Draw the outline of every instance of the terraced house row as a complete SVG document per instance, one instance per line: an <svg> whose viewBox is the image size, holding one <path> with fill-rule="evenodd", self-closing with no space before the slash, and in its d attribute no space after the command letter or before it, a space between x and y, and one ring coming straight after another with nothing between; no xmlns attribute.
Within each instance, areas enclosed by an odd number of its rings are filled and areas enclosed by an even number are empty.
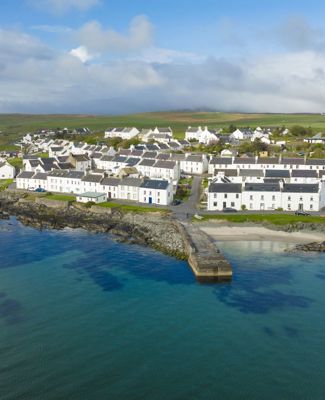
<svg viewBox="0 0 325 400"><path fill-rule="evenodd" d="M221 211L228 207L238 210L244 209L261 211L282 209L285 211L294 211L298 210L311 211L318 211L325 206L325 183L321 182L313 184L307 184L285 183L281 180L277 182L259 183L242 183L220 182L213 182L209 185L208 192L208 210L213 211Z"/></svg>
<svg viewBox="0 0 325 400"><path fill-rule="evenodd" d="M104 173L86 173L81 171L69 170L53 170L50 172L45 172L24 171L19 174L16 179L17 189L32 190L40 188L51 192L66 193L70 193L86 197L85 194L91 195L95 198L94 194L104 195L104 199L118 199L150 204L165 205L171 204L173 200L173 186L171 181L154 179L128 177L124 178L109 177Z"/></svg>

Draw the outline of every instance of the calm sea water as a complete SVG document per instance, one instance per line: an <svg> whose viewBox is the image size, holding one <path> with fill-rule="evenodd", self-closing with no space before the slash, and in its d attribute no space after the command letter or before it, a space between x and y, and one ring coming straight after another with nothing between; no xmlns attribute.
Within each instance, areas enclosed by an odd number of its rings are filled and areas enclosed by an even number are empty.
<svg viewBox="0 0 325 400"><path fill-rule="evenodd" d="M41 231L25 227L13 220L0 221L0 400L29 399L33 400L88 399L130 400L247 399L325 399L325 255L292 255L283 252L284 245L263 242L221 243L221 248L233 264L234 278L230 284L203 285L197 284L187 264L143 247L116 243L104 235L95 235L80 231Z"/></svg>

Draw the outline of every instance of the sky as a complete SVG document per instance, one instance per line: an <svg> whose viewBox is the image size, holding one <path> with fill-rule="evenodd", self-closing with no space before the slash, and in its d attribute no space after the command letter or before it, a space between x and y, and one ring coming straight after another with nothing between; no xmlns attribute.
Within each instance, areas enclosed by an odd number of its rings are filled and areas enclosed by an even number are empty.
<svg viewBox="0 0 325 400"><path fill-rule="evenodd" d="M320 0L195 0L1 0L0 5L0 113L64 113L123 114L139 112L181 110L207 110L233 112L325 112L325 3Z"/></svg>

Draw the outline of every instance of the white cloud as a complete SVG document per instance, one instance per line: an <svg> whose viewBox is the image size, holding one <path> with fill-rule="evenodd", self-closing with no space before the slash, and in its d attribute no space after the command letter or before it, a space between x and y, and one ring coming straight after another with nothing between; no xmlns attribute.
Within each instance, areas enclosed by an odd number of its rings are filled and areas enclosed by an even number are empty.
<svg viewBox="0 0 325 400"><path fill-rule="evenodd" d="M88 10L91 8L100 4L100 0L28 0L29 4L38 9L46 11L50 13L57 14L63 14L68 12L74 9L83 12Z"/></svg>
<svg viewBox="0 0 325 400"><path fill-rule="evenodd" d="M89 53L86 47L82 46L80 46L76 48L71 50L69 53L73 56L77 58L82 62L85 63L93 59L94 57L93 55L89 54Z"/></svg>
<svg viewBox="0 0 325 400"><path fill-rule="evenodd" d="M0 112L122 113L174 109L206 108L224 111L276 112L324 112L325 96L325 54L314 50L289 52L285 54L264 55L257 58L231 60L226 58L191 59L191 55L186 56L174 50L146 47L142 49L147 58L140 54L139 58L110 59L107 63L99 57L97 64L89 62L96 52L83 44L68 52L56 52L34 37L20 32L0 30ZM128 41L127 48L131 49Z"/></svg>
<svg viewBox="0 0 325 400"><path fill-rule="evenodd" d="M123 35L111 29L105 30L97 21L93 21L86 24L73 34L73 37L76 42L86 47L91 51L98 52L130 52L145 48L152 44L153 36L153 27L149 20L144 16L138 16L133 18L130 24L128 35Z"/></svg>

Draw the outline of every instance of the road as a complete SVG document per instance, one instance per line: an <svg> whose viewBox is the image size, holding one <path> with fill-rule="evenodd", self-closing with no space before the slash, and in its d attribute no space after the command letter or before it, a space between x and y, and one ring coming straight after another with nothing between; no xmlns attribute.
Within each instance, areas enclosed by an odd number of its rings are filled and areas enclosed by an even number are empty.
<svg viewBox="0 0 325 400"><path fill-rule="evenodd" d="M171 206L170 208L177 219L185 221L191 218L197 213L197 205L200 199L201 187L202 177L198 176L194 176L192 184L191 192L189 198L177 206Z"/></svg>

